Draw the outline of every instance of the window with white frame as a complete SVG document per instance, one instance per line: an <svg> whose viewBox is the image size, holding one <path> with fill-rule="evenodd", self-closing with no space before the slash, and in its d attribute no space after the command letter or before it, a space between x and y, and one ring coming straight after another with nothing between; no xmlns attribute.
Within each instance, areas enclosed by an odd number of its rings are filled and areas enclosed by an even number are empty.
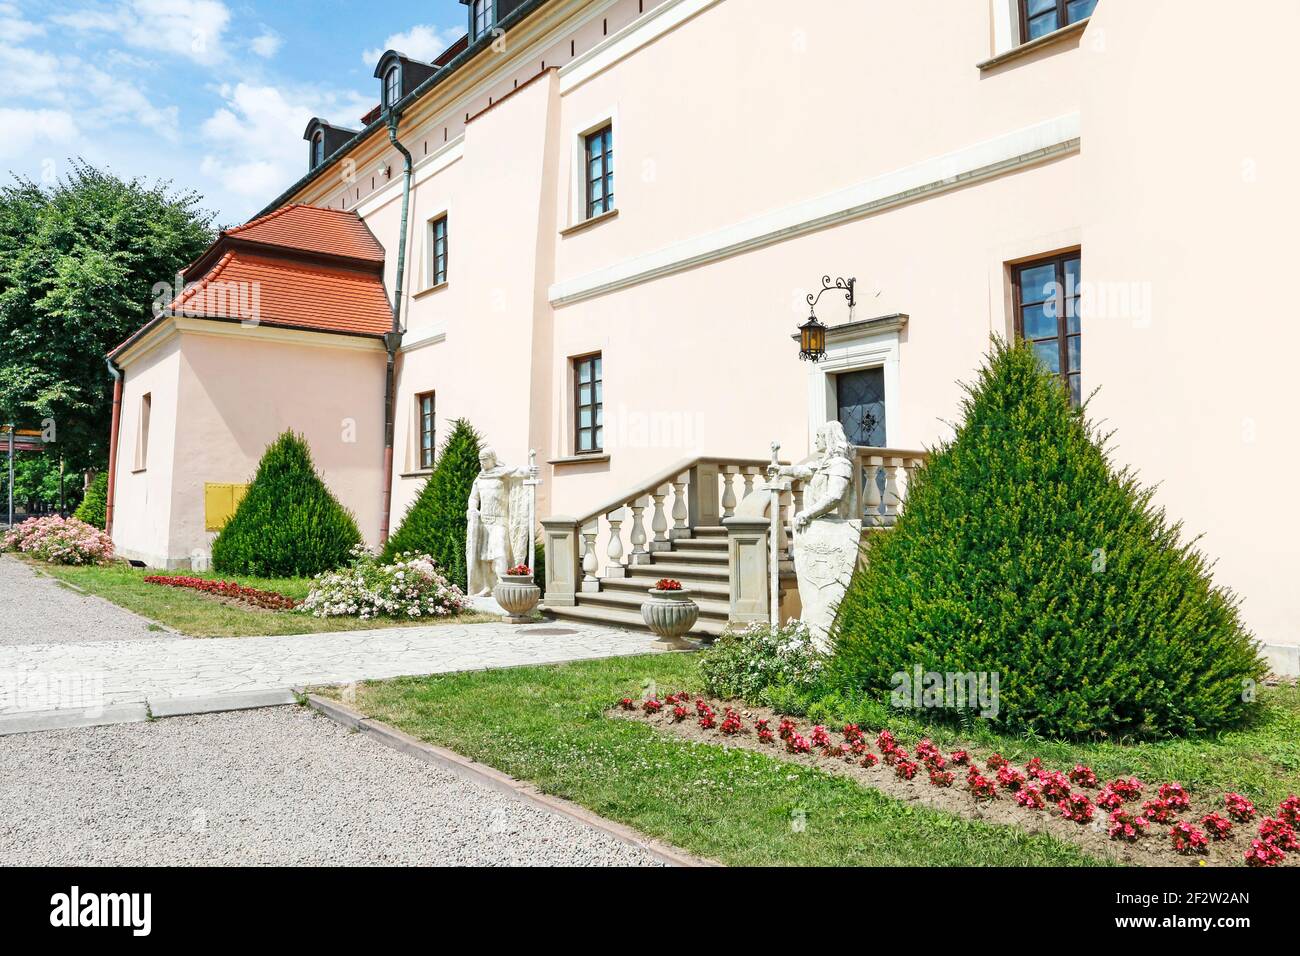
<svg viewBox="0 0 1300 956"><path fill-rule="evenodd" d="M428 260L427 264L428 286L432 287L446 283L448 276L448 218L445 213L429 221L428 228Z"/></svg>
<svg viewBox="0 0 1300 956"><path fill-rule="evenodd" d="M613 152L612 122L585 136L585 217L589 218L609 212L615 208L614 202Z"/></svg>
<svg viewBox="0 0 1300 956"><path fill-rule="evenodd" d="M472 39L477 39L486 34L493 22L493 12L494 0L473 0L471 14Z"/></svg>
<svg viewBox="0 0 1300 956"><path fill-rule="evenodd" d="M1089 17L1095 8L1097 0L1018 0L1019 5L1021 32L1021 42L1028 42Z"/></svg>

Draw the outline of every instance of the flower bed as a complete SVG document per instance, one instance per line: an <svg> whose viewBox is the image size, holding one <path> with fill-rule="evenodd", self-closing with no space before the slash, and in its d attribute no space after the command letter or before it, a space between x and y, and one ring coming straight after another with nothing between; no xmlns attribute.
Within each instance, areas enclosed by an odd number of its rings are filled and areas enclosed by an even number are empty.
<svg viewBox="0 0 1300 956"><path fill-rule="evenodd" d="M795 721L763 708L744 708L681 693L639 700L624 698L609 714L642 721L691 740L742 747L850 777L903 801L919 803L966 817L1047 833L1079 845L1097 856L1139 865L1207 865L1300 866L1300 797L1288 796L1271 818L1263 815L1241 794L1203 795L1190 792L1176 781L1154 784L1129 777L1102 782L1090 768L1080 764L1068 771L1048 769L1035 757L1021 769L997 753L981 759L960 749L945 756L928 738L908 750L886 729L878 733L873 754L863 729L851 724L837 731L819 725L804 729ZM715 718L718 711L727 716L720 726Z"/></svg>
<svg viewBox="0 0 1300 956"><path fill-rule="evenodd" d="M376 556L363 548L353 548L353 561L347 569L318 575L310 592L298 609L317 617L354 616L364 620L383 617L419 618L447 616L463 612L469 605L463 592L443 575L428 555L407 553L400 554L392 563L382 565Z"/></svg>
<svg viewBox="0 0 1300 956"><path fill-rule="evenodd" d="M104 531L76 518L64 519L56 514L28 519L7 532L0 541L0 551L16 551L50 563L73 565L87 565L104 563L112 559L114 551L112 541Z"/></svg>
<svg viewBox="0 0 1300 956"><path fill-rule="evenodd" d="M220 581L177 575L151 575L144 578L147 583L195 590L270 610L291 610L297 605L293 599L276 592L261 590L241 585L233 581Z"/></svg>

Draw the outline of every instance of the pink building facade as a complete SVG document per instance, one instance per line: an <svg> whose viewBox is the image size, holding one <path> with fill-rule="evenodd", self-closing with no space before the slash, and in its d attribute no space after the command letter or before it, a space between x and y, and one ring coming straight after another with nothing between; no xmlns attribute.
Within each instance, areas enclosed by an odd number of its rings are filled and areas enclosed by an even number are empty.
<svg viewBox="0 0 1300 956"><path fill-rule="evenodd" d="M544 472L538 514L583 517L676 462L697 456L762 461L777 440L783 458L802 459L817 425L839 416L858 444L920 450L943 438L991 335L1028 337L1090 403L1091 416L1113 430L1116 459L1160 487L1158 498L1216 560L1215 579L1242 594L1246 619L1283 670L1296 670L1300 522L1287 497L1296 462L1292 411L1278 400L1300 338L1269 280L1290 274L1289 224L1300 190L1290 170L1300 137L1258 91L1285 88L1286 40L1300 24L1300 9L1278 3L1268 32L1221 10L1203 17L1170 0L1138 3L994 0L924 4L747 0L497 0L463 41L430 65L387 53L376 71L383 103L367 124L309 126L309 173L266 208L292 202L357 214L384 249L384 288L396 290L404 173L384 120L412 157L398 349L391 490L393 527L414 497L451 419L468 418L507 462L522 464L534 449ZM180 565L211 542L183 488L248 478L263 445L283 426L307 430L321 468L377 544L383 486L383 343L261 328L215 338L190 329L125 369L115 541L148 563ZM800 363L791 337L823 275L857 278L855 315L828 294L817 311L832 329L826 362ZM144 390L152 390L151 454L165 461L147 489L123 471ZM1044 276L1062 280L1074 319L1048 331L1038 302ZM195 366L226 362L225 397L197 395ZM156 379L182 397L161 410ZM343 444L340 420L359 429Z"/></svg>

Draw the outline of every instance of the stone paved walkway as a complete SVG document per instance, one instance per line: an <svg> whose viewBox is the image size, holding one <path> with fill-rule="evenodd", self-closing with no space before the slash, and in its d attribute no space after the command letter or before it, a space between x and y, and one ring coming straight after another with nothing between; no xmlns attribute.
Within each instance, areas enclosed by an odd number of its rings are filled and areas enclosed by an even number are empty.
<svg viewBox="0 0 1300 956"><path fill-rule="evenodd" d="M149 705L153 711L193 712L168 705L170 699L190 699L285 690L300 686L629 655L659 650L651 634L580 625L486 623L283 636L193 640L111 641L0 647L0 716L88 705L109 710L126 705Z"/></svg>

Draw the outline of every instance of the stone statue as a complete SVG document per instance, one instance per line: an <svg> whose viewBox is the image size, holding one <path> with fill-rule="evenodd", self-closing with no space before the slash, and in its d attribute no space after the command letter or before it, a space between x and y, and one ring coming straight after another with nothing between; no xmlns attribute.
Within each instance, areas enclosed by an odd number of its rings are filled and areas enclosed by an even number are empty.
<svg viewBox="0 0 1300 956"><path fill-rule="evenodd" d="M500 464L492 447L484 446L479 455L481 470L474 482L468 499L466 548L468 596L490 596L498 579L516 564L533 564L531 549L532 529L529 525L529 489L527 481L537 479L536 467L512 468Z"/></svg>
<svg viewBox="0 0 1300 956"><path fill-rule="evenodd" d="M817 459L813 463L779 467L775 476L802 479L805 483L802 509L794 517L793 555L802 609L801 620L807 624L814 640L824 649L827 645L827 636L859 558L862 522L856 498L853 476L854 463L843 427L838 421L831 421L819 428L816 434Z"/></svg>

